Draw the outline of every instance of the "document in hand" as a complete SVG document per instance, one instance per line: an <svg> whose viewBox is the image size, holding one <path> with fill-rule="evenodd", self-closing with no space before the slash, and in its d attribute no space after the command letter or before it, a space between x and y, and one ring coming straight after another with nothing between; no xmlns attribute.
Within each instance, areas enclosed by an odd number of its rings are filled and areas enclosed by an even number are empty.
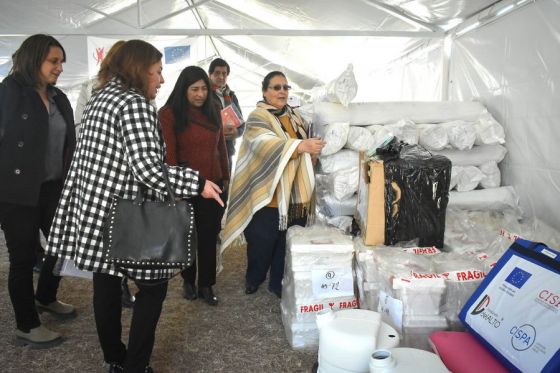
<svg viewBox="0 0 560 373"><path fill-rule="evenodd" d="M222 123L224 124L228 124L236 128L242 123L240 116L236 111L232 105L230 105L221 110L221 115Z"/></svg>

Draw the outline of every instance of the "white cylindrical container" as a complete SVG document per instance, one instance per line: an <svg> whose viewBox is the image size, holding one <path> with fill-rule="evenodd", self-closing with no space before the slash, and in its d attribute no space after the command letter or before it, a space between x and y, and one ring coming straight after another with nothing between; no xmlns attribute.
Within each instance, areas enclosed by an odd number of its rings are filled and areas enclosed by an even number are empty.
<svg viewBox="0 0 560 373"><path fill-rule="evenodd" d="M436 354L423 350L411 348L394 348L392 349L381 349L374 352L371 356L369 364L369 373L416 373L420 372L441 373L447 373L449 372L441 360Z"/></svg>
<svg viewBox="0 0 560 373"><path fill-rule="evenodd" d="M335 311L327 310L320 312L317 316L317 324L320 332L319 345L319 362L318 373L368 373L371 354L377 349L383 348L387 349L397 347L400 341L398 333L390 326L382 321L379 313L373 311L357 309Z"/></svg>

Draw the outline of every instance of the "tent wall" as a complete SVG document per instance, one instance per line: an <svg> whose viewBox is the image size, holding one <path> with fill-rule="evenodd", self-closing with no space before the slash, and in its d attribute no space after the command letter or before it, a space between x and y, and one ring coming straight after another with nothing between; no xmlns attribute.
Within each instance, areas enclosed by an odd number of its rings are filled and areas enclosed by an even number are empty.
<svg viewBox="0 0 560 373"><path fill-rule="evenodd" d="M452 49L449 90L450 100L469 100L473 98L481 100L506 130L506 146L509 152L502 164L503 184L514 186L520 197L520 203L525 216L535 216L560 230L560 102L560 71L558 64L560 57L560 3L556 1L537 1L525 7L456 40Z"/></svg>

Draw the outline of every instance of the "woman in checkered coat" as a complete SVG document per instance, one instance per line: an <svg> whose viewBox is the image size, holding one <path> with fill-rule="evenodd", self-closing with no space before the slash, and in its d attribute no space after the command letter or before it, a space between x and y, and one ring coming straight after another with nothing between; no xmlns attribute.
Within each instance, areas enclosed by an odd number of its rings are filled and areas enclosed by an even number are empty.
<svg viewBox="0 0 560 373"><path fill-rule="evenodd" d="M86 105L83 116L81 134L50 234L47 251L60 257L72 259L80 270L93 271L94 309L97 330L105 361L110 364L110 372L151 372L149 361L154 342L156 328L167 289L167 282L147 286L144 281L136 283L139 288L134 306L128 348L121 342L121 291L119 274L112 265L104 261L102 237L103 224L113 201L117 197L132 198L136 195L140 182L149 188L148 196L153 199L163 199L166 189L161 167L164 155L164 147L158 124L156 110L148 101L155 98L158 89L163 82L161 58L161 53L150 44L139 40L132 40L127 42L115 53L104 76L99 76L100 86ZM188 168L168 166L170 184L178 198L187 198L201 194L205 198L212 198L223 205L219 197L220 189L213 183L202 178L197 171ZM130 270L128 275L139 280L154 280L167 278L172 274L166 270Z"/></svg>

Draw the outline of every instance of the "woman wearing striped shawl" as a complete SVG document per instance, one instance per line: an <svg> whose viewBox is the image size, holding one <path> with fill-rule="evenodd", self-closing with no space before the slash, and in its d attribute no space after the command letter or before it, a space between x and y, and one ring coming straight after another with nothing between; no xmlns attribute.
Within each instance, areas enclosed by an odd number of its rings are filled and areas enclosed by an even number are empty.
<svg viewBox="0 0 560 373"><path fill-rule="evenodd" d="M251 294L256 292L270 270L268 290L281 297L284 266L286 230L290 225L305 225L314 187L313 161L325 145L323 140L315 138L308 138L308 124L287 104L289 87L285 74L274 70L266 76L262 83L263 100L258 103L256 109L249 115L246 125L246 129L238 156L235 174L229 190L230 197L225 227L222 232L222 247L226 247L243 232L247 243L248 264L246 273L245 294Z"/></svg>

